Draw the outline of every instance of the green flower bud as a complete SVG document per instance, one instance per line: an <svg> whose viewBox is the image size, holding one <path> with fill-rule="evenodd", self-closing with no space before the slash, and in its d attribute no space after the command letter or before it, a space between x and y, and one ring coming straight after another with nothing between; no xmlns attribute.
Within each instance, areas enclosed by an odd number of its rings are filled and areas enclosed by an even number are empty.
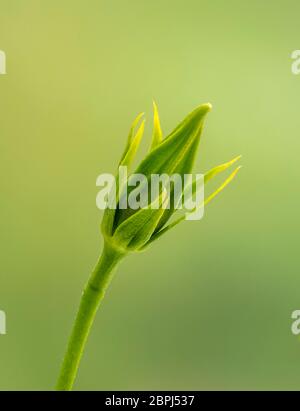
<svg viewBox="0 0 300 411"><path fill-rule="evenodd" d="M113 209L106 208L102 224L102 231L107 244L124 254L130 251L137 251L142 250L172 227L184 219L184 216L167 226L169 220L176 211L174 185L171 185L168 199L163 191L159 192L157 197L146 207L142 207L138 209L124 208L120 205L123 193L117 187L117 207ZM204 125L205 117L211 109L211 104L205 104L198 107L187 116L174 130L169 136L163 139L157 107L154 102L154 127L150 151L138 166L134 173L136 175L143 175L147 183L147 187L151 187L151 175L177 175L184 179L185 174L191 174ZM120 161L119 166L131 167L142 138L144 130L144 119L135 133L135 131L143 116L143 112L134 121L129 134L126 147ZM204 177L205 184L216 175L225 170L240 157L233 160L209 171ZM225 187L232 179L238 170L238 167L222 185L204 201L207 203ZM133 190L132 186L126 193L126 197L130 196ZM192 194L195 190L197 186L192 186ZM179 194L183 198L184 190ZM154 207L157 202L161 206ZM118 187L119 177L116 177ZM165 207L167 201L169 206Z"/></svg>

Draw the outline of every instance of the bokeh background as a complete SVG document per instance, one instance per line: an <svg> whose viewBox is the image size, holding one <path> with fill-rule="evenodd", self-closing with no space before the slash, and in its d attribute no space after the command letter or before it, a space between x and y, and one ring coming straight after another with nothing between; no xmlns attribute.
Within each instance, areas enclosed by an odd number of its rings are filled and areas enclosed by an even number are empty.
<svg viewBox="0 0 300 411"><path fill-rule="evenodd" d="M187 390L298 389L300 385L300 340L291 333L291 312L300 308L299 240L299 183L300 77L291 73L291 52L299 47L299 22L300 4L298 0L251 1L141 0L0 0L0 47L7 55L7 76L0 76L0 165L1 169L0 308L7 313L7 336L0 336L0 390L49 390L53 389L82 288L101 250L102 240L99 230L101 213L96 207L96 177L101 173L114 171L123 149L131 121L140 110L148 114L147 134L141 154L145 151L151 133L152 97L158 102L164 132L168 133L190 111L201 102L212 102L214 109L208 118L197 165L198 173L242 153L243 168L237 179L208 207L202 221L185 223L173 230L145 253L125 260L114 279L91 334L75 388L79 390L180 389Z"/></svg>

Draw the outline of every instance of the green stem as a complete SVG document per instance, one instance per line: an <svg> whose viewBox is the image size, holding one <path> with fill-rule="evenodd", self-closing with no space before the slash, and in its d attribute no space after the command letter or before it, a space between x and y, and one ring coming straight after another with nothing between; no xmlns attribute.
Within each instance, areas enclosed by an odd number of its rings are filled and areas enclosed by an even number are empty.
<svg viewBox="0 0 300 411"><path fill-rule="evenodd" d="M85 345L99 305L103 298L106 290L111 280L114 268L124 255L104 244L103 252L84 290L77 315L62 366L57 384L56 389L60 391L68 391L72 389L77 373Z"/></svg>

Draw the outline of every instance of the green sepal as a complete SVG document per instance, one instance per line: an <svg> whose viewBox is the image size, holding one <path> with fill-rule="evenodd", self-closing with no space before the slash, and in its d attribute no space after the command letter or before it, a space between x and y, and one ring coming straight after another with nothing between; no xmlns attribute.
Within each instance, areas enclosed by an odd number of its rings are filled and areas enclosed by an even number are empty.
<svg viewBox="0 0 300 411"><path fill-rule="evenodd" d="M167 199L165 195L161 194L151 205L146 208L141 208L135 213L118 226L113 235L113 241L118 247L129 250L136 250L140 248L150 239L163 212Z"/></svg>
<svg viewBox="0 0 300 411"><path fill-rule="evenodd" d="M151 151L157 147L158 146L159 146L163 139L163 135L162 132L161 127L158 110L156 103L153 100L153 129L152 140L150 150Z"/></svg>

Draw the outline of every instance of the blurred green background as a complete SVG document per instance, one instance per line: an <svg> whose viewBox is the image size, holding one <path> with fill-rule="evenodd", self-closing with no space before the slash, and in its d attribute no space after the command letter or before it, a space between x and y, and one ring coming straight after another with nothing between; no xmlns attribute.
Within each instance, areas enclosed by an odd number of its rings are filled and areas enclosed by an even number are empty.
<svg viewBox="0 0 300 411"><path fill-rule="evenodd" d="M206 209L205 218L198 222L184 222L145 253L125 260L114 279L91 334L75 388L79 390L187 389L298 389L300 385L300 340L291 333L291 312L300 307L299 241L299 183L300 77L291 73L291 52L299 47L299 22L300 4L298 0L251 1L139 0L0 0L0 47L7 55L7 76L0 76L1 260L0 307L7 315L7 336L0 336L0 390L38 390L53 389L82 288L103 246L99 230L101 214L95 205L97 175L114 171L125 143L130 123L138 112L145 110L148 116L146 146L151 134L152 97L158 102L164 132L168 133L196 105L209 101L214 105L203 138L197 168L198 173L242 153L243 168L237 179Z"/></svg>

